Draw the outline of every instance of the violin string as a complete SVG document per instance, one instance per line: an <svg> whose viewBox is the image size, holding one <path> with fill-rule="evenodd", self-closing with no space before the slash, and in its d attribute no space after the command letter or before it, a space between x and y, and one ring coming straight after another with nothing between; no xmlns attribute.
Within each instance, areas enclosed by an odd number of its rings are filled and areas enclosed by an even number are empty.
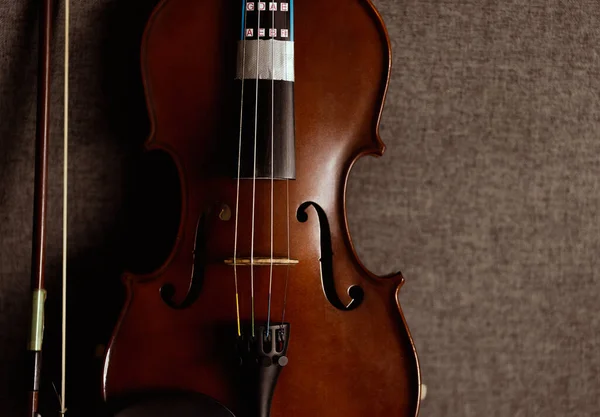
<svg viewBox="0 0 600 417"><path fill-rule="evenodd" d="M274 74L274 41L275 37L271 32L271 60L272 64L271 73L271 173L270 184L271 188L270 227L270 262L268 304L267 325L265 330L267 338L270 333L269 329L270 325L272 292L273 274L274 239ZM273 8L271 16L271 28L275 28L275 13Z"/></svg>
<svg viewBox="0 0 600 417"><path fill-rule="evenodd" d="M261 2L258 2L257 37L256 73L255 104L254 135L253 175L252 196L252 218L251 241L251 252L250 256L251 260L250 264L251 280L251 327L252 337L255 338L255 310L254 287L254 247L255 225L256 187L256 169L257 147L258 109L259 83L260 42L261 14L260 6Z"/></svg>
<svg viewBox="0 0 600 417"><path fill-rule="evenodd" d="M238 232L240 189L241 161L242 137L243 114L244 102L244 89L245 71L246 49L246 38L245 34L246 30L247 14L247 0L242 0L243 12L242 35L242 47L243 49L242 58L241 93L240 106L239 133L238 154L237 176L236 197L235 222L234 229L234 252L233 257L234 279L235 290L236 310L237 327L238 337L241 337L241 329L240 308L237 269L237 254Z"/></svg>
<svg viewBox="0 0 600 417"><path fill-rule="evenodd" d="M62 271L62 330L61 353L61 397L60 395L61 409L60 414L63 415L67 412L66 405L66 342L67 306L66 302L67 296L67 242L68 200L68 127L69 123L68 119L69 99L69 48L70 18L70 0L65 0L65 40L64 69L64 123L63 130L64 136L63 151L64 155L63 166L63 236Z"/></svg>
<svg viewBox="0 0 600 417"><path fill-rule="evenodd" d="M290 212L289 189L289 179L286 179L286 209L287 231L287 259L290 260L291 258L290 241ZM284 290L284 295L282 313L281 326L283 326L285 320L285 316L287 301L287 296L288 286L290 271L290 265L288 264L286 268L286 274ZM289 7L290 7L290 26L291 26L293 22L291 20L293 17L292 13L293 11L293 1L290 1ZM285 74L289 73L288 72L288 61L287 58L284 62ZM290 40L293 40L293 34L290 27L289 32Z"/></svg>
<svg viewBox="0 0 600 417"><path fill-rule="evenodd" d="M289 179L286 179L286 201L287 223L287 260L291 259L290 246L290 217L289 210L290 212L289 195ZM285 320L285 315L287 300L287 293L289 277L290 265L288 264L286 268L286 277L285 281L284 294L282 314L281 326L282 328Z"/></svg>

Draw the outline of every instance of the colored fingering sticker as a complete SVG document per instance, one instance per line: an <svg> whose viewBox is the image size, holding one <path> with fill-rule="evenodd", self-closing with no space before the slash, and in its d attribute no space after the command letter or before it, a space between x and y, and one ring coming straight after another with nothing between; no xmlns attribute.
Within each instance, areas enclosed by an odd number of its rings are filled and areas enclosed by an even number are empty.
<svg viewBox="0 0 600 417"><path fill-rule="evenodd" d="M293 11L293 1L244 1L242 7L243 13L241 38L238 47L238 57L236 78L294 81Z"/></svg>

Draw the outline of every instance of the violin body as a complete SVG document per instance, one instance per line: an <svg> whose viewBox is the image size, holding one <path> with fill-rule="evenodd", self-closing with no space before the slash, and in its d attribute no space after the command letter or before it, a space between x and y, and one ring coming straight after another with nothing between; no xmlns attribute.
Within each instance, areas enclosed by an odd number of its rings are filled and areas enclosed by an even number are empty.
<svg viewBox="0 0 600 417"><path fill-rule="evenodd" d="M240 80L235 78L242 2L199 0L163 0L155 10L146 28L142 49L142 72L152 130L145 149L167 152L178 169L182 198L180 223L174 247L164 265L149 275L124 274L127 298L106 353L102 392L109 403L142 393L182 391L202 393L216 400L236 416L311 417L417 416L420 398L420 375L416 352L397 297L404 278L399 274L380 278L368 271L358 259L350 238L345 208L346 185L352 164L364 154L381 155L385 149L377 130L388 81L391 60L389 40L381 18L368 0L299 0L294 6L294 89L271 103L271 112L293 113L293 156L281 158L281 167L294 178L236 178L235 170L240 164ZM240 352L240 345L271 343L270 334L278 342L262 356ZM280 101L293 96L293 108ZM244 142L244 161L248 161L248 142ZM250 371L239 371L250 361ZM246 101L259 100L246 93Z"/></svg>

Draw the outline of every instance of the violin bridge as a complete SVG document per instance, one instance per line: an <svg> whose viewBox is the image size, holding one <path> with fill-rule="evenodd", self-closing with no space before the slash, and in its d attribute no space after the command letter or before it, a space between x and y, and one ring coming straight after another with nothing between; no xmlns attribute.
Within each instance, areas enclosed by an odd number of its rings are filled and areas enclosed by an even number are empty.
<svg viewBox="0 0 600 417"><path fill-rule="evenodd" d="M288 266L292 266L298 264L299 262L298 260L280 257L276 257L272 258L268 257L254 257L253 261L252 263L252 258L246 257L239 257L235 259L235 264L239 266L248 266L252 265L257 266L269 266L273 265ZM224 264L234 266L234 258L227 258L224 260Z"/></svg>

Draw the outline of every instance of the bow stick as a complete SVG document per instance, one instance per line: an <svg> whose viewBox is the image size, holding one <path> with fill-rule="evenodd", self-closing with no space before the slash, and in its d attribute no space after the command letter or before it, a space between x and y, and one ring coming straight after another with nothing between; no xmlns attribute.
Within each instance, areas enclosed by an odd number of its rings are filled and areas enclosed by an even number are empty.
<svg viewBox="0 0 600 417"><path fill-rule="evenodd" d="M35 160L34 210L33 223L31 284L32 294L32 314L28 350L30 354L30 366L32 377L28 398L28 416L39 417L39 397L42 363L42 352L44 328L44 307L46 298L45 279L47 205L48 191L48 171L50 127L50 90L52 18L54 2L50 0L44 0L41 5L39 24L37 101L37 118ZM65 400L66 366L66 293L67 203L68 107L69 1L65 0L65 57L64 145L63 240L62 344L62 370L60 403L61 401L61 416L66 413Z"/></svg>

